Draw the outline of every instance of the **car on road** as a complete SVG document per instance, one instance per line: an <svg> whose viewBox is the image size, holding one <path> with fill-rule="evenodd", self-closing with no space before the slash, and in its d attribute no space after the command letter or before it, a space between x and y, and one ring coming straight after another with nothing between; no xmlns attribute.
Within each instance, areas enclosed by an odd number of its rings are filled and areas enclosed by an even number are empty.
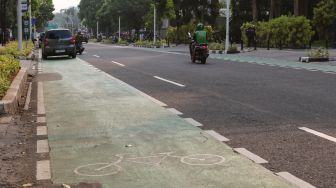
<svg viewBox="0 0 336 188"><path fill-rule="evenodd" d="M42 55L43 59L47 59L48 56L60 56L67 55L73 58L76 58L76 54L75 39L72 35L72 33L67 29L51 29L53 30L48 30L45 34L42 45Z"/></svg>

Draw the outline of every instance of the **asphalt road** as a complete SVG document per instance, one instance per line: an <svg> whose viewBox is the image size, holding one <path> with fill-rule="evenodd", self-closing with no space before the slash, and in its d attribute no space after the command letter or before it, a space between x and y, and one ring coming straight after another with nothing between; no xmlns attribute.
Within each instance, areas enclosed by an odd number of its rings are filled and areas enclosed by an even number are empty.
<svg viewBox="0 0 336 188"><path fill-rule="evenodd" d="M193 118L204 125L203 129L212 129L230 139L229 145L235 148L245 148L268 161L264 166L274 172L286 171L317 187L330 188L336 187L336 143L299 129L299 127L305 127L336 137L336 86L336 75L319 72L314 72L246 63L232 62L210 59L207 64L192 64L188 56L175 53L164 53L138 49L109 47L103 45L87 44L85 54L79 57L100 69L129 84L151 96L165 103L171 108L175 108L183 113L183 117ZM170 83L158 78L158 77L177 83Z"/></svg>

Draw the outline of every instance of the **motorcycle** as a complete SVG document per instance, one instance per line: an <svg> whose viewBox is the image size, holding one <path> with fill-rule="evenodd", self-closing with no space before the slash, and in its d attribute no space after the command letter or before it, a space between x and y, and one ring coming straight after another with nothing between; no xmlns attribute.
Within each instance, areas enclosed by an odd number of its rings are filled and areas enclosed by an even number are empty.
<svg viewBox="0 0 336 188"><path fill-rule="evenodd" d="M196 41L193 40L191 35L189 32L188 34L191 41L190 46L190 53L192 62L194 63L198 60L199 62L200 60L202 64L205 64L208 57L209 57L209 53L208 46L207 44L197 44Z"/></svg>
<svg viewBox="0 0 336 188"><path fill-rule="evenodd" d="M82 43L76 43L76 53L79 53L81 56L82 54L85 49L86 48L84 48Z"/></svg>

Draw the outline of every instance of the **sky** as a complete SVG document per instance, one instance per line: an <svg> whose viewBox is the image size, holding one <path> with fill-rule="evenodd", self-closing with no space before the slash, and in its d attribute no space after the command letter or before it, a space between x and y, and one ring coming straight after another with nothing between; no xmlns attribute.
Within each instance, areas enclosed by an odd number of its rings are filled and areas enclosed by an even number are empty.
<svg viewBox="0 0 336 188"><path fill-rule="evenodd" d="M73 6L77 6L79 4L80 0L53 0L54 5L55 7L55 11L53 12L58 12L62 9L65 9Z"/></svg>

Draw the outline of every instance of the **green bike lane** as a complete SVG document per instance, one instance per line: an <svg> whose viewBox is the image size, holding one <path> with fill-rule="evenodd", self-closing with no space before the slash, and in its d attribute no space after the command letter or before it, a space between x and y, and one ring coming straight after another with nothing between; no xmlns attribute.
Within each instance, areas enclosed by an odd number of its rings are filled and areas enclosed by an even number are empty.
<svg viewBox="0 0 336 188"><path fill-rule="evenodd" d="M105 188L120 187L271 187L285 188L294 186L261 166L233 152L232 148L223 143L218 141L198 128L146 97L139 91L123 82L103 72L98 71L87 63L78 59L57 59L44 61L42 65L44 73L57 73L63 79L43 82L50 151L51 172L53 183L58 184L62 183L75 184L80 182L101 183Z"/></svg>

